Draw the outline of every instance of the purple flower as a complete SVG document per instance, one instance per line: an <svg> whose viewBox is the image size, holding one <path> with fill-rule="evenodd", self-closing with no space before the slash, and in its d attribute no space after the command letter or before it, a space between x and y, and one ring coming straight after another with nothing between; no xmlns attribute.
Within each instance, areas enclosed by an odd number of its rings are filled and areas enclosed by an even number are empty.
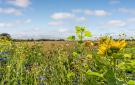
<svg viewBox="0 0 135 85"><path fill-rule="evenodd" d="M45 76L41 76L40 75L39 80L44 81L42 80L46 80L46 77Z"/></svg>
<svg viewBox="0 0 135 85"><path fill-rule="evenodd" d="M40 83L39 85L46 85L44 83Z"/></svg>
<svg viewBox="0 0 135 85"><path fill-rule="evenodd" d="M6 58L0 58L0 61L4 61L8 59Z"/></svg>
<svg viewBox="0 0 135 85"><path fill-rule="evenodd" d="M0 55L9 54L9 52L0 52Z"/></svg>

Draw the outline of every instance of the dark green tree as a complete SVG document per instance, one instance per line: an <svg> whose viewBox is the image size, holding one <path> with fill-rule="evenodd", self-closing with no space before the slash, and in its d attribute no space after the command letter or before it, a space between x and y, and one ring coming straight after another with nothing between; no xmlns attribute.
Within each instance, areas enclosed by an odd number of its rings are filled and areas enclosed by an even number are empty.
<svg viewBox="0 0 135 85"><path fill-rule="evenodd" d="M9 40L12 40L12 38L10 34L6 33L1 33L0 35L0 39L5 39L5 38Z"/></svg>

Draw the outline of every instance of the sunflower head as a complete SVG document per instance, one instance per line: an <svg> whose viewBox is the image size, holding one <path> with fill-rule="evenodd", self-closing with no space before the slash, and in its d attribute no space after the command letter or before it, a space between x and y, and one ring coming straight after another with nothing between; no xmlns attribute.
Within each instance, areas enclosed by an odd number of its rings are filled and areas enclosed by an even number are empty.
<svg viewBox="0 0 135 85"><path fill-rule="evenodd" d="M125 47L127 43L126 42L125 40L117 41L111 40L113 39L109 40L107 38L107 40L103 42L103 43L99 45L98 52L98 54L102 55L106 55L110 56L115 53L117 53Z"/></svg>
<svg viewBox="0 0 135 85"><path fill-rule="evenodd" d="M120 48L118 49L123 49L127 44L125 40L120 40L122 41L115 41L111 42L111 47Z"/></svg>

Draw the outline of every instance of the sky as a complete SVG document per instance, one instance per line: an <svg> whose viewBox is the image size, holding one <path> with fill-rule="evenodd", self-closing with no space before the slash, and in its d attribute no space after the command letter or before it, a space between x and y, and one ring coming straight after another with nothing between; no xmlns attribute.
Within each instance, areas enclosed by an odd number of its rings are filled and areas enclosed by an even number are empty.
<svg viewBox="0 0 135 85"><path fill-rule="evenodd" d="M106 34L117 35L121 33L124 33L132 37L135 33L135 0L0 0L0 33L9 33L14 38L65 38L70 35L74 35L75 26L84 26L90 31L91 31L93 36L98 36Z"/></svg>

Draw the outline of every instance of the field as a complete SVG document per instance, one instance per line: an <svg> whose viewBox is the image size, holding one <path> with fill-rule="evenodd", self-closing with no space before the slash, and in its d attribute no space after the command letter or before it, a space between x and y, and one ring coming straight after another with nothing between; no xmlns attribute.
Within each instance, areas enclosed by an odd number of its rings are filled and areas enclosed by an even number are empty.
<svg viewBox="0 0 135 85"><path fill-rule="evenodd" d="M135 85L135 41L125 41L127 40L121 38L117 40L115 40L108 36L102 37L98 40L97 41L83 40L84 37L90 37L91 35L89 31L85 31L85 29L81 28L76 28L76 33L79 38L75 42L75 38L74 36L70 36L67 38L71 41L42 41L38 42L36 41L30 42L26 41L24 42L16 42L11 40L5 39L7 38L0 39L0 85Z"/></svg>

